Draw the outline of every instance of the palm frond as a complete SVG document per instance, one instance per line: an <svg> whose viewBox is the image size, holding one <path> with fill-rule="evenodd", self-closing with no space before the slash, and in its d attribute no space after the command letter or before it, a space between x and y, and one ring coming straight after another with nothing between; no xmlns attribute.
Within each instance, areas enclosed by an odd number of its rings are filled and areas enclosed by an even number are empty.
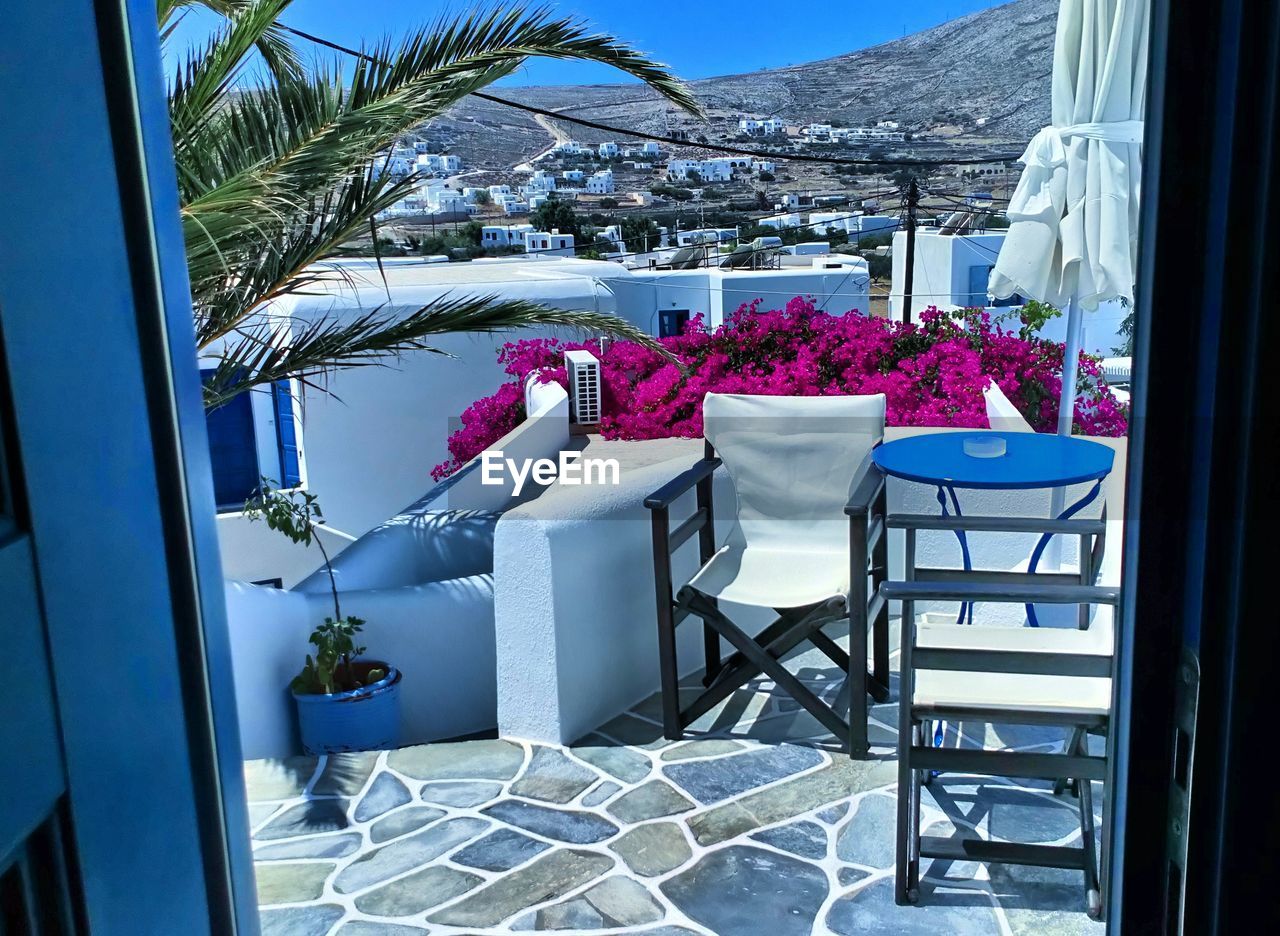
<svg viewBox="0 0 1280 936"><path fill-rule="evenodd" d="M403 135L513 71L533 56L603 62L633 75L682 108L698 112L696 100L670 70L610 36L592 32L578 19L554 16L551 7L489 5L467 14L446 16L396 42L385 41L363 49L347 69L336 60L302 71L278 18L292 0L156 0L163 34L192 6L210 8L226 21L206 45L190 53L170 85L170 111L198 343L202 349L222 347L222 364L207 393L213 403L247 387L288 376L310 380L339 367L361 366L412 350L433 350L424 339L451 331L501 330L541 324L566 324L648 341L645 335L617 318L486 299L439 303L406 318L372 313L353 322L319 321L294 335L263 323L261 310L275 298L306 289L334 273L314 266L371 226L379 213L412 192L422 178L392 179L378 173L376 159ZM246 82L245 65L255 47L270 67Z"/></svg>
<svg viewBox="0 0 1280 936"><path fill-rule="evenodd" d="M210 37L203 48L191 50L172 82L169 94L170 121L177 147L194 129L205 125L225 101L233 84L244 68L251 50L259 50L273 77L280 79L301 77L300 61L288 35L279 25L279 17L294 0L159 0L162 9L168 1L169 13L196 5L212 10L224 18L226 24Z"/></svg>
<svg viewBox="0 0 1280 936"><path fill-rule="evenodd" d="M554 309L524 300L500 300L495 296L443 298L405 316L385 308L364 311L349 320L329 315L304 323L262 315L252 326L242 327L226 345L211 378L205 383L205 406L213 409L243 391L290 377L324 390L324 380L338 370L357 367L384 366L407 352L447 353L429 343L432 337L463 332L502 332L536 326L562 326L590 335L603 335L635 341L666 354L649 335L615 315L587 310Z"/></svg>

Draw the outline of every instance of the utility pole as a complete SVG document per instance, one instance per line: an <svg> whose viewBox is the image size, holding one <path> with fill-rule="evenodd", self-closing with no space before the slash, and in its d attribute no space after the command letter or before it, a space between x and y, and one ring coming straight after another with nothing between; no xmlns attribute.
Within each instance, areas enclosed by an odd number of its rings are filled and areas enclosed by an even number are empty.
<svg viewBox="0 0 1280 936"><path fill-rule="evenodd" d="M903 323L909 325L912 315L911 311L914 274L915 244L919 195L918 181L913 175L907 184L906 219L906 247L903 298Z"/></svg>

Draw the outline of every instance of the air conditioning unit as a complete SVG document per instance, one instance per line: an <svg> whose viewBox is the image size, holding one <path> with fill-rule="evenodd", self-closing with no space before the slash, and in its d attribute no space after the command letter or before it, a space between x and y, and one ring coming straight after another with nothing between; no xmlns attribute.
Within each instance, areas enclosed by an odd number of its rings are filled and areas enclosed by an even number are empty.
<svg viewBox="0 0 1280 936"><path fill-rule="evenodd" d="M601 363L591 352L584 350L571 350L566 353L572 421L580 425L595 425L601 421Z"/></svg>

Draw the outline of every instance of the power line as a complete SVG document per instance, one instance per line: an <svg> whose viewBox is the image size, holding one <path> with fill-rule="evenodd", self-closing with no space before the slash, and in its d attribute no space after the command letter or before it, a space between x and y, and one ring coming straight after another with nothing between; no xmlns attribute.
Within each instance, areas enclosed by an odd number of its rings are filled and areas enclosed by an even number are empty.
<svg viewBox="0 0 1280 936"><path fill-rule="evenodd" d="M830 165L924 167L1015 161L1021 154L995 154L982 157L964 157L934 160L914 158L880 158L828 157L797 153L783 154L725 144L695 143L632 129L626 129L596 121L575 117L475 90L471 96L514 109L614 134L685 147L772 160L786 160ZM371 55L281 23L282 29L305 40L372 63L384 66L389 64Z"/></svg>

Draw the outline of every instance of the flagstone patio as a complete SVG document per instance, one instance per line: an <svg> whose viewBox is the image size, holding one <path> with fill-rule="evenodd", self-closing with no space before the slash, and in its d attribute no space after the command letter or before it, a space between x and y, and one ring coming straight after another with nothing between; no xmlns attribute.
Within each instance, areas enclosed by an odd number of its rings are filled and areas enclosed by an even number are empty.
<svg viewBox="0 0 1280 936"><path fill-rule="evenodd" d="M506 933L545 930L597 934L610 933L802 936L806 934L1101 934L1104 928L1086 918L1079 872L936 861L925 865L919 907L897 907L892 900L896 705L876 706L872 761L850 761L813 718L762 679L726 700L677 743L663 739L656 695L568 748L509 739L430 744L386 752L251 762L246 766L263 936L339 936ZM926 788L924 815L928 833L1066 844L1079 839L1076 800L1041 783L942 777ZM1065 739L1059 730L949 726L947 742L1056 751ZM812 650L793 659L789 668L825 698L839 699L844 676Z"/></svg>

